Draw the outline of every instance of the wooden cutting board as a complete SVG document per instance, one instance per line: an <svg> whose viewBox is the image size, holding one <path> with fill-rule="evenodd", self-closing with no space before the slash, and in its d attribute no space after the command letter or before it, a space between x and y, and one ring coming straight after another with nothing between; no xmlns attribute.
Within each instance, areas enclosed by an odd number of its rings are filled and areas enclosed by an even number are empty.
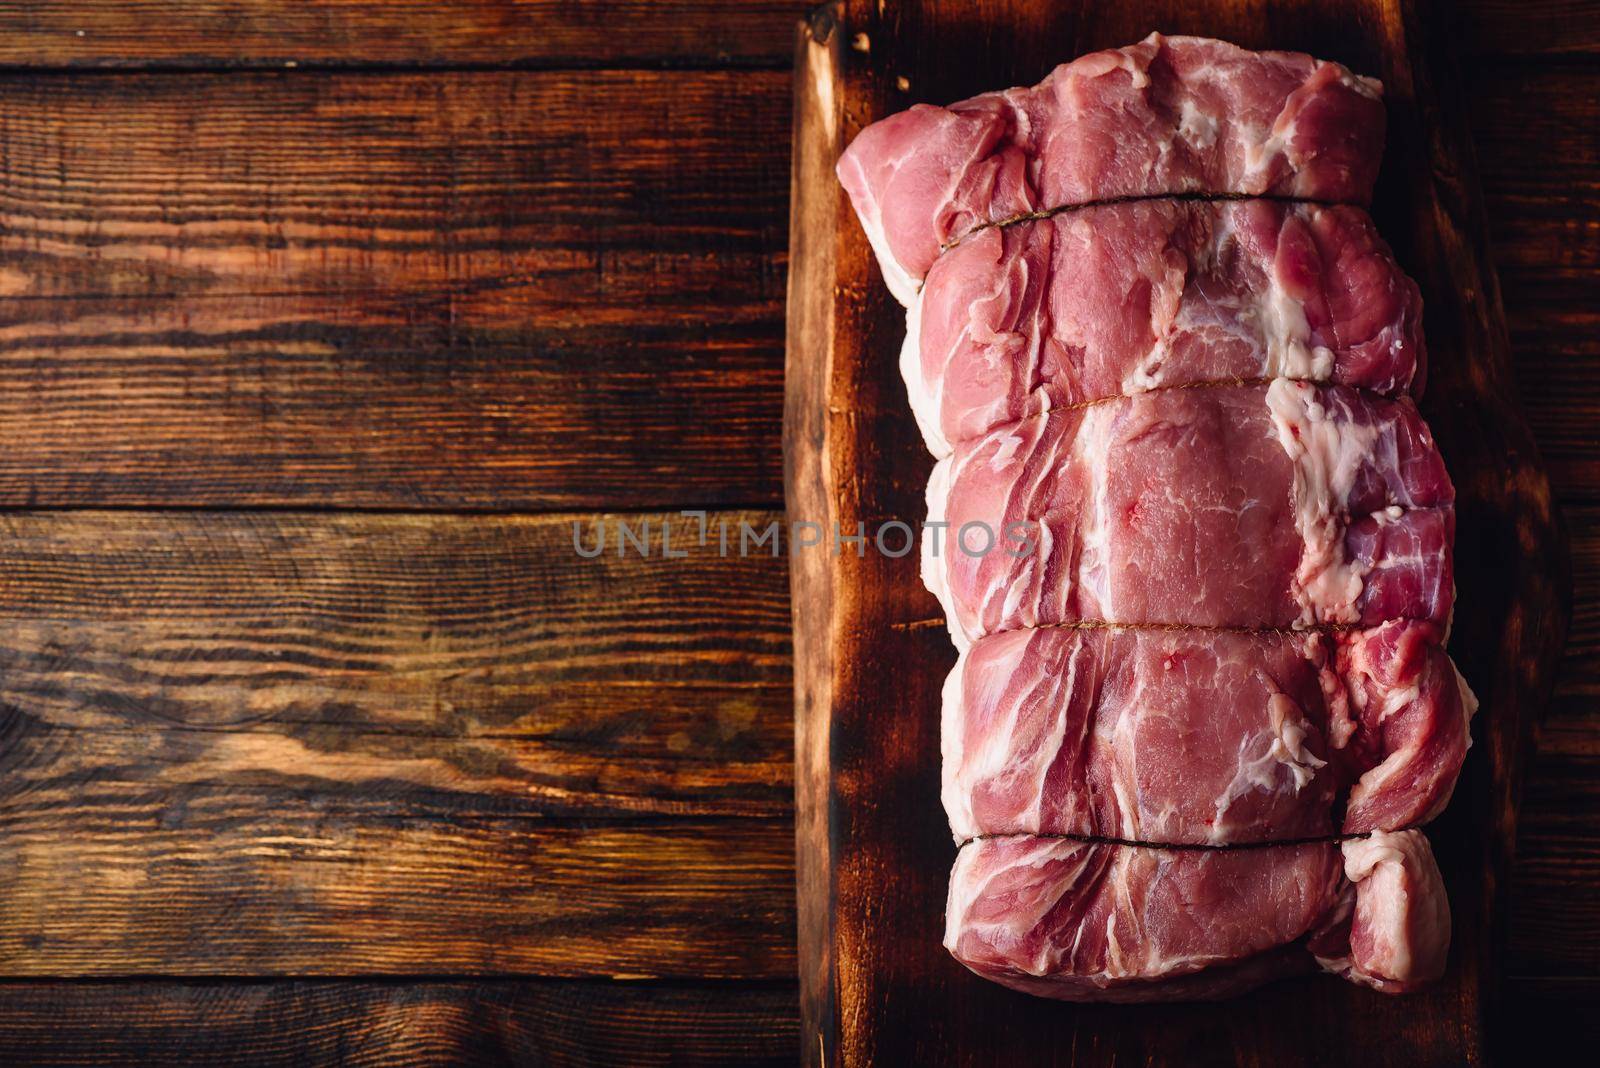
<svg viewBox="0 0 1600 1068"><path fill-rule="evenodd" d="M1477 1064L1489 1060L1504 871L1513 844L1520 766L1532 718L1545 699L1565 623L1565 544L1531 437L1514 400L1497 284L1486 254L1482 214L1444 17L1425 0L1305 0L1047 4L1008 0L914 3L838 0L802 23L797 36L785 447L789 518L844 528L922 518L924 482L932 466L913 423L896 364L904 316L887 292L832 170L839 152L864 125L918 101L949 102L989 89L1035 82L1057 63L1092 49L1133 43L1152 30L1220 37L1247 47L1303 50L1384 80L1391 124L1374 216L1424 293L1431 368L1422 404L1458 485L1458 604L1450 649L1482 701L1473 748L1453 805L1429 831L1450 888L1455 934L1448 977L1427 993L1393 999L1323 975L1288 981L1221 1005L1079 1006L1027 998L970 976L940 946L946 881L954 855L939 800L938 690L955 657L936 603L918 581L916 559L811 549L794 554L792 576L796 668L799 933L806 1065L1229 1063Z"/></svg>

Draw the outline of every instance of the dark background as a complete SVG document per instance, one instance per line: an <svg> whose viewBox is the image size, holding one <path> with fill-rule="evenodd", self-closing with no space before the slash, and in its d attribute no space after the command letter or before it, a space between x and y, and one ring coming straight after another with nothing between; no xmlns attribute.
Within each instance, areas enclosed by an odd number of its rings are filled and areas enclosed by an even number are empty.
<svg viewBox="0 0 1600 1068"><path fill-rule="evenodd" d="M792 1063L799 1045L795 978L788 580L781 563L691 548L687 560L580 560L570 551L573 520L658 521L684 507L763 524L782 513L781 419L792 27L805 5L731 0L422 3L417 0L0 3L0 1044L0 1062L459 1061ZM1600 995L1600 303L1600 4L1570 0L1476 0L1462 5L1458 40L1520 389L1571 530L1575 587L1571 638L1529 773L1512 897L1506 1026L1531 1036L1594 1028Z"/></svg>

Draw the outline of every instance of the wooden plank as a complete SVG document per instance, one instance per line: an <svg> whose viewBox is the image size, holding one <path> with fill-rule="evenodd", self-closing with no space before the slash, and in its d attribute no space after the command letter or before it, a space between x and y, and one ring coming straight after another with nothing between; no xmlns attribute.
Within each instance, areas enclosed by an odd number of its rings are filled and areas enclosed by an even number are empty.
<svg viewBox="0 0 1600 1068"><path fill-rule="evenodd" d="M1570 1055L1571 1050L1589 1047L1600 1040L1600 1014L1593 1010L1600 1001L1600 978L1513 978L1508 984L1507 1019L1515 1022L1502 1031L1497 1060L1501 1063L1515 1063L1524 1058L1537 1062L1559 1060Z"/></svg>
<svg viewBox="0 0 1600 1068"><path fill-rule="evenodd" d="M1526 802L1531 817L1519 839L1510 892L1514 915L1508 967L1519 974L1600 977L1600 949L1593 934L1600 921L1600 907L1593 902L1593 889L1600 874L1600 860L1593 823L1600 796L1595 782L1600 775L1600 749L1594 744L1595 730L1591 721L1583 731L1580 745L1575 738L1540 751L1529 770Z"/></svg>
<svg viewBox="0 0 1600 1068"><path fill-rule="evenodd" d="M1600 739L1600 706L1593 700L1600 696L1600 509L1592 504L1567 508L1566 515L1572 531L1572 585L1573 607L1571 630L1549 715L1541 725L1541 748L1570 751L1587 746L1593 751L1600 751L1593 743ZM1586 741L1583 733L1590 730L1595 734Z"/></svg>
<svg viewBox="0 0 1600 1068"><path fill-rule="evenodd" d="M792 1064L799 1033L793 984L719 984L632 982L480 980L469 982L13 982L0 985L0 1045L14 1062L43 1066L184 1064L290 1066L331 1063L440 1065L503 1060L559 1066L740 1065ZM1576 1041L1595 1040L1596 1015L1588 1010L1600 994L1592 979L1512 979L1509 1000L1519 1032L1504 1057L1567 1053Z"/></svg>
<svg viewBox="0 0 1600 1068"><path fill-rule="evenodd" d="M509 64L549 67L656 65L779 66L791 59L791 27L798 5L779 0L589 0L581 5L548 0L461 0L445 5L422 0L211 0L203 4L177 0L78 0L70 5L0 4L0 66L125 69L154 66L188 69L312 65L336 67L369 65L426 66ZM1476 0L1465 7L1463 47L1476 55L1560 55L1600 53L1600 32L1591 0Z"/></svg>
<svg viewBox="0 0 1600 1068"><path fill-rule="evenodd" d="M1600 906L1591 890L1600 880L1600 836L1592 816L1600 807L1600 508L1591 505L1567 509L1572 534L1573 612L1570 637L1560 665L1548 714L1539 726L1538 746L1528 769L1526 795L1510 889L1512 912L1507 968L1520 975L1600 976L1600 950L1593 933L1600 928Z"/></svg>
<svg viewBox="0 0 1600 1068"><path fill-rule="evenodd" d="M1573 611L1571 632L1529 769L1516 855L1510 874L1508 970L1534 977L1565 974L1575 986L1551 996L1544 979L1512 979L1507 1015L1519 1033L1556 1036L1594 1016L1575 1008L1599 988L1571 978L1574 972L1600 976L1594 936L1600 920L1587 905L1600 841L1591 821L1573 817L1591 798L1600 741L1600 518L1587 504L1600 499L1600 470L1594 452L1600 348L1595 342L1600 275L1593 234L1600 228L1600 140L1593 101L1600 92L1600 67L1581 62L1543 63L1482 61L1474 65L1472 114L1496 263L1502 282L1518 387L1572 531ZM1534 25L1551 5L1473 5L1474 18L1525 13ZM1586 24L1569 17L1563 25L1580 41Z"/></svg>
<svg viewBox="0 0 1600 1068"><path fill-rule="evenodd" d="M719 552L717 525L760 530L778 518L768 513L717 513L707 547L697 545L698 520L674 516L683 559L661 559L661 531L669 516L520 517L70 513L0 515L0 707L4 707L6 802L45 807L159 794L170 804L272 805L280 794L342 814L487 815L789 816L791 754L786 560ZM613 551L589 561L573 549L574 523L591 549L598 529L618 542L618 523L653 531L650 558Z"/></svg>
<svg viewBox="0 0 1600 1068"><path fill-rule="evenodd" d="M652 553L581 558L573 549L574 521L591 547L596 518L73 512L0 515L0 900L0 975L163 974L474 974L788 976L793 968L792 830L789 815L788 647L784 560L699 546L696 520L679 517L682 558L661 558L661 516L598 517L653 528ZM711 516L763 528L771 513Z"/></svg>
<svg viewBox="0 0 1600 1068"><path fill-rule="evenodd" d="M936 807L938 682L953 656L940 630L918 625L937 611L908 562L849 555L792 569L796 630L803 1063L960 1063L1027 1059L1031 1063L1190 1063L1200 1050L1223 1062L1477 1063L1483 1061L1504 912L1499 879L1513 838L1520 757L1562 636L1562 544L1538 458L1512 395L1498 290L1483 247L1484 221L1440 22L1408 2L1105 6L1065 13L1019 2L970 5L835 3L814 17L799 39L788 378L786 464L791 517L843 522L916 515L928 466L893 371L901 327L828 165L861 124L920 99L952 100L974 91L1035 80L1064 56L1137 39L1153 28L1221 36L1248 46L1307 49L1383 77L1388 86L1392 129L1376 214L1402 261L1423 284L1434 365L1424 406L1459 484L1461 528L1457 562L1461 597L1452 646L1487 708L1461 790L1433 837L1450 885L1456 932L1451 973L1427 994L1389 1000L1331 979L1277 985L1218 1012L1204 1007L1085 1008L1021 998L962 973L937 944L951 848Z"/></svg>
<svg viewBox="0 0 1600 1068"><path fill-rule="evenodd" d="M580 3L539 0L271 0L76 0L69 4L0 4L0 64L24 67L134 67L156 65L184 68L232 66L521 64L555 66L654 64L778 65L788 63L795 5L774 0L590 0Z"/></svg>
<svg viewBox="0 0 1600 1068"><path fill-rule="evenodd" d="M1482 147L1484 189L1487 196L1512 194L1589 207L1600 192L1600 136L1594 129L1600 118L1600 103L1592 94L1600 75L1600 66L1591 62L1553 63L1490 60L1474 67L1473 127ZM1575 242L1566 249L1578 252Z"/></svg>
<svg viewBox="0 0 1600 1068"><path fill-rule="evenodd" d="M277 506L512 509L767 505L778 503L784 160L769 147L786 136L787 73L500 72L415 75L105 76L0 80L0 374L0 505Z"/></svg>
<svg viewBox="0 0 1600 1068"><path fill-rule="evenodd" d="M1593 0L1473 0L1461 6L1464 14L1463 51L1478 55L1500 55L1511 54L1546 57L1578 54L1600 55L1600 13Z"/></svg>
<svg viewBox="0 0 1600 1068"><path fill-rule="evenodd" d="M850 331L835 332L835 314L858 304L854 301L829 303L813 299L847 275L838 266L843 207L835 198L811 196L807 191L828 180L840 146L839 132L824 122L806 121L813 109L831 118L837 113L818 99L837 84L841 48L831 24L802 22L795 27L794 123L793 127L784 429L784 476L788 517L835 529L839 508L831 471L822 459L832 421L842 410L835 407L828 362L837 345L848 342ZM836 698L832 615L838 598L832 561L801 556L791 563L794 650L797 936L802 1026L801 1064L825 1066L839 1026L835 978L840 964L836 946L834 877L832 711ZM853 364L846 358L839 365L847 371ZM820 8L813 20L829 17ZM856 277L866 268L857 262Z"/></svg>
<svg viewBox="0 0 1600 1068"><path fill-rule="evenodd" d="M1600 845L1593 823L1580 814L1594 810L1593 783L1600 768L1600 517L1589 504L1600 499L1600 468L1594 453L1600 349L1595 340L1600 292L1600 263L1593 238L1600 225L1600 142L1593 99L1600 93L1600 67L1584 63L1483 62L1475 63L1473 119L1496 264L1502 281L1517 384L1572 532L1572 627L1531 762L1509 889L1508 971L1525 976L1600 975L1594 936L1600 917L1588 904ZM1593 998L1593 981L1551 994L1545 979L1513 979L1506 1014L1521 1034L1558 1036L1592 1016L1573 1005ZM1476 20L1511 11L1476 3ZM1565 21L1580 42L1584 27L1580 19ZM1537 25L1545 5L1523 9Z"/></svg>
<svg viewBox="0 0 1600 1068"><path fill-rule="evenodd" d="M1553 486L1563 501L1588 502L1600 501L1600 456L1596 456L1594 424L1600 401L1596 375L1600 372L1600 325L1600 269L1571 272L1512 266L1506 269L1505 298L1516 311L1510 315L1511 342L1515 356L1519 394L1524 399L1542 454L1546 457Z"/></svg>
<svg viewBox="0 0 1600 1068"><path fill-rule="evenodd" d="M170 799L162 791L106 788L79 802L36 804L25 793L8 795L0 815L0 976L25 977L170 975L307 976L407 975L771 979L794 974L792 826L788 820L676 820L667 831L658 823L596 823L507 818L342 815L286 793L261 805L259 796Z"/></svg>
<svg viewBox="0 0 1600 1068"><path fill-rule="evenodd" d="M1440 853L1449 878L1460 955L1478 975L1461 986L1476 995L1478 1042L1494 1044L1510 1022L1501 998L1511 902L1505 884L1516 842L1525 765L1535 724L1548 702L1567 631L1571 597L1569 547L1541 456L1517 395L1498 282L1489 251L1489 225L1478 181L1464 88L1470 83L1453 48L1458 10L1431 1L1400 4L1411 62L1384 68L1386 80L1401 87L1399 169L1402 188L1396 196L1396 167L1387 168L1385 202L1399 214L1380 217L1424 291L1430 352L1450 352L1453 360L1434 360L1422 406L1458 485L1458 525L1455 562L1459 599L1453 619L1450 650L1489 713L1474 725L1475 740L1487 753L1466 766L1453 810L1440 822L1433 839L1455 837ZM1415 112L1408 114L1404 77L1410 73ZM1440 1007L1435 1019L1446 1020L1452 1010Z"/></svg>
<svg viewBox="0 0 1600 1068"><path fill-rule="evenodd" d="M0 1043L9 1063L42 1066L182 1064L192 1066L261 1066L510 1063L582 1068L684 1065L792 1065L798 1027L793 983L755 984L547 981L369 983L288 981L251 983L194 982L0 983Z"/></svg>
<svg viewBox="0 0 1600 1068"><path fill-rule="evenodd" d="M8 723L10 792L27 792L29 804L121 804L131 796L160 796L176 810L190 806L270 808L292 801L347 820L384 819L398 812L436 819L504 816L655 820L666 835L680 818L748 816L787 819L792 809L788 754L766 736L790 734L786 719L756 729L737 716L751 716L749 706L732 702L677 716L663 713L634 697L630 707L611 708L595 723L574 725L566 737L523 739L487 735L468 739L389 734L356 724L258 730L229 729L184 730L160 723L134 730L60 730L25 721ZM604 738L619 725L661 733L631 747L605 745Z"/></svg>
<svg viewBox="0 0 1600 1068"><path fill-rule="evenodd" d="M1567 500L1600 500L1600 457L1596 457L1594 423L1600 403L1600 344L1596 342L1600 299L1600 131L1600 66L1592 64L1485 63L1475 66L1473 117L1497 267L1503 284L1517 382L1558 495Z"/></svg>

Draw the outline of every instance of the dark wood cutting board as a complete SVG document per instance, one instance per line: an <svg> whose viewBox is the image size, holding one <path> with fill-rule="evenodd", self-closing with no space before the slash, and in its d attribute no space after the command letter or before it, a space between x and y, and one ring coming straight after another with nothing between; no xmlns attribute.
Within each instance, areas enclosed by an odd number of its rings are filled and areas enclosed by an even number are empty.
<svg viewBox="0 0 1600 1068"><path fill-rule="evenodd" d="M1431 369L1422 405L1458 484L1458 605L1450 648L1482 702L1472 753L1453 805L1429 831L1450 889L1455 931L1449 976L1429 993L1389 998L1330 977L1303 977L1218 1005L1080 1006L1027 998L973 977L941 948L945 884L954 855L939 800L938 690L955 657L936 603L919 583L915 558L800 549L791 568L796 658L799 933L806 1065L1324 1063L1451 1065L1488 1062L1505 865L1513 845L1521 756L1563 638L1567 587L1564 541L1537 456L1513 395L1497 285L1485 251L1482 211L1455 86L1446 7L1421 0L1307 0L1048 4L1009 0L914 3L842 0L815 11L797 36L785 447L789 517L844 528L922 518L924 484L932 464L915 429L896 366L904 316L886 290L832 170L839 151L866 123L919 101L948 102L988 89L1035 82L1057 63L1092 49L1133 43L1152 30L1220 37L1247 47L1303 50L1384 80L1390 116L1388 146L1373 215L1424 293Z"/></svg>

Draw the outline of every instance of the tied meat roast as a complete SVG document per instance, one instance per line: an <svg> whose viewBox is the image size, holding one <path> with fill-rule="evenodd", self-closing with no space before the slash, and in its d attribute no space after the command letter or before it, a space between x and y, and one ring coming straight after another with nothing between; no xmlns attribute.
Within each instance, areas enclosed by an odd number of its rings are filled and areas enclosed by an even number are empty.
<svg viewBox="0 0 1600 1068"><path fill-rule="evenodd" d="M1426 377L1420 295L1366 214L1385 135L1381 85L1335 64L1292 53L1247 51L1220 41L1154 35L1134 45L1080 56L1032 87L990 93L946 107L918 105L865 128L841 157L837 171L909 326L900 361L915 417L937 462L928 489L921 576L943 606L960 657L942 695L943 801L958 850L949 890L944 944L971 971L1022 991L1058 999L1124 1001L1221 997L1315 966L1389 993L1411 990L1443 974L1450 933L1448 901L1422 826L1447 804L1467 749L1476 702L1444 650L1453 607L1454 489L1414 400ZM979 528L1010 538L971 552L958 532Z"/></svg>

